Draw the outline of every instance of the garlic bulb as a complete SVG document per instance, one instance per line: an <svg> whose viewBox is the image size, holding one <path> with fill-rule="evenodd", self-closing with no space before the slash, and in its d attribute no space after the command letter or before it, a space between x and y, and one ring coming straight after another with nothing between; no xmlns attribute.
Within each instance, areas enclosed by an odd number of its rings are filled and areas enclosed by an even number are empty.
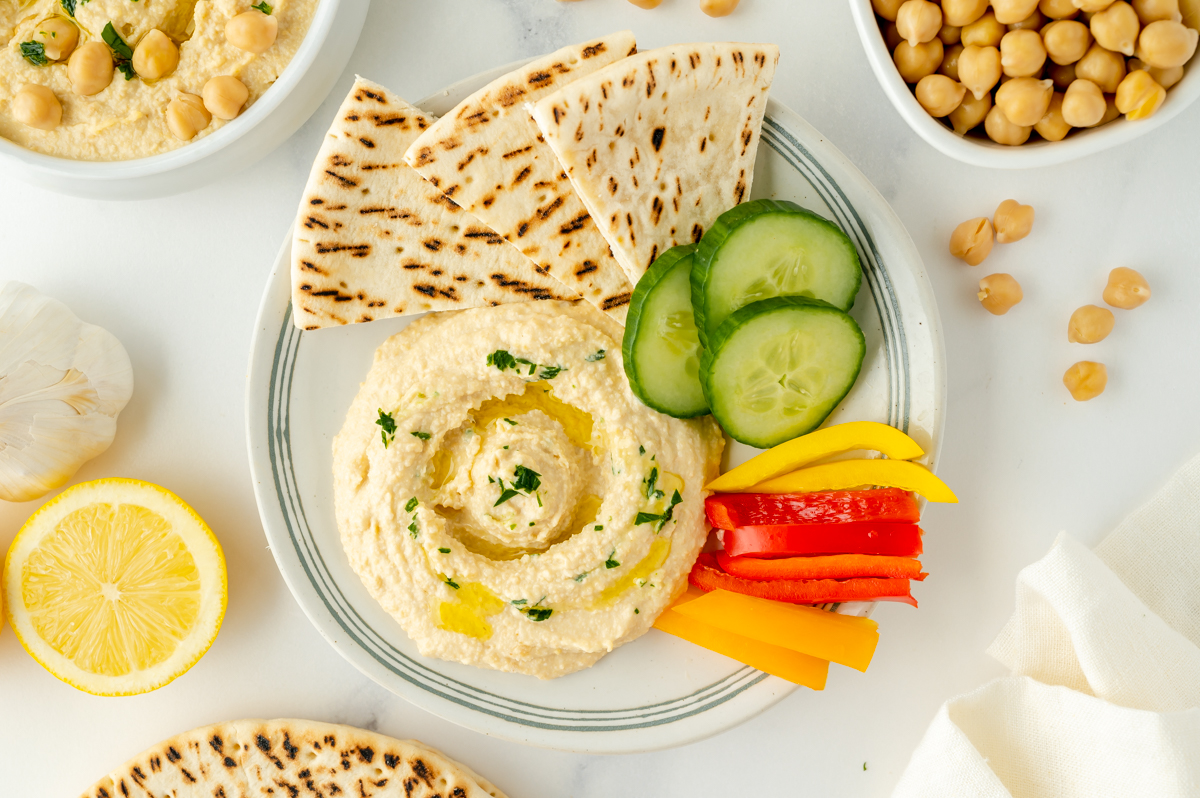
<svg viewBox="0 0 1200 798"><path fill-rule="evenodd" d="M38 498L67 482L84 462L102 453L114 440L117 416L131 397L134 382L128 354L114 335L99 327L81 322L65 304L45 296L23 282L11 281L0 283L0 500L26 501Z"/></svg>

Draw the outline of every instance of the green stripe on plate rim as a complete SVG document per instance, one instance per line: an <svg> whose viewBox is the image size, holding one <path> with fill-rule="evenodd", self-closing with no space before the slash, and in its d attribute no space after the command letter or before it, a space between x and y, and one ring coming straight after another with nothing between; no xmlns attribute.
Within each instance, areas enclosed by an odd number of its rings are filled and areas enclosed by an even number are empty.
<svg viewBox="0 0 1200 798"><path fill-rule="evenodd" d="M278 502L293 546L307 578L329 614L351 639L386 670L421 690L455 704L521 726L557 731L580 732L626 731L661 726L706 712L727 702L766 679L767 674L747 666L686 695L663 702L611 710L561 709L506 698L444 675L393 646L360 615L336 584L312 533L296 484L291 455L290 400L293 373L303 333L292 324L290 304L276 343L268 396L268 449ZM785 127L769 116L764 121L762 140L810 183L858 248L866 280L882 325L888 375L888 423L907 432L911 405L908 349L897 298L873 240L845 194L828 173Z"/></svg>

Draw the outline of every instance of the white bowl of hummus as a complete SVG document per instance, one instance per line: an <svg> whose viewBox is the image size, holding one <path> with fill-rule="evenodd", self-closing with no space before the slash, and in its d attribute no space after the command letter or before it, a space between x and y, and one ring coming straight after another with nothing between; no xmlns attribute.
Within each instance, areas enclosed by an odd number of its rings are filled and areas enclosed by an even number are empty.
<svg viewBox="0 0 1200 798"><path fill-rule="evenodd" d="M345 66L361 31L370 0L160 0L152 4L119 0L0 0L0 159L14 176L61 193L105 199L141 199L186 191L251 164L287 138L316 110Z"/></svg>

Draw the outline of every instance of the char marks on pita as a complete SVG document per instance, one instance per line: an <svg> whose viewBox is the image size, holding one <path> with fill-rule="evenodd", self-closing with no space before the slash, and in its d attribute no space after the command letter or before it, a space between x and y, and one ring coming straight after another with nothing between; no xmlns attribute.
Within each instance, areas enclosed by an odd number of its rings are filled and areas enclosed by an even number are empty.
<svg viewBox="0 0 1200 798"><path fill-rule="evenodd" d="M245 720L205 727L176 736L145 751L91 787L82 798L273 798L304 795L355 798L505 798L503 793L469 769L416 741L403 741L351 727L300 720Z"/></svg>
<svg viewBox="0 0 1200 798"><path fill-rule="evenodd" d="M622 320L633 289L551 150L545 144L526 107L576 80L629 56L636 48L632 33L623 32L554 52L499 78L471 96L426 131L411 145L404 159L455 202L490 226L548 273L603 310Z"/></svg>
<svg viewBox="0 0 1200 798"><path fill-rule="evenodd" d="M671 46L630 56L571 84L534 104L532 115L631 282L636 283L656 257L674 245L695 243L721 213L749 198L757 149L770 86L778 59L778 47L769 44L708 43Z"/></svg>
<svg viewBox="0 0 1200 798"><path fill-rule="evenodd" d="M359 78L344 102L314 164L299 211L292 247L293 323L305 330L431 311L456 309L526 300L579 299L578 295L551 277L538 271L532 262L506 244L503 238L433 187L402 161L405 150L435 120L379 86Z"/></svg>

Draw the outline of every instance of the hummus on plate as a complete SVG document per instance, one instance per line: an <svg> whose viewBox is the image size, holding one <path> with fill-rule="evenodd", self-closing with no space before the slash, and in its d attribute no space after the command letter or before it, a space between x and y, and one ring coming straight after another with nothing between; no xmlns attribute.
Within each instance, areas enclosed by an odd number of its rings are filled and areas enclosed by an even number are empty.
<svg viewBox="0 0 1200 798"><path fill-rule="evenodd" d="M621 327L586 304L546 301L434 314L416 321L382 345L333 445L336 515L347 558L373 596L403 627L424 655L551 679L592 665L608 651L641 635L685 587L687 575L706 538L702 487L715 474L724 440L712 418L678 421L646 407L632 395L621 363Z"/></svg>
<svg viewBox="0 0 1200 798"><path fill-rule="evenodd" d="M275 82L296 53L309 28L319 0L275 0L253 5L256 0L0 0L0 135L30 150L66 158L96 161L128 160L158 154L187 144L168 128L167 105L184 94L200 97L208 80L221 76L235 77L249 92L241 111L256 102ZM178 50L178 64L159 79L142 78L129 67L130 80L120 70L122 55L103 38L108 23L132 51L153 31L161 31ZM75 50L88 45L107 47L115 62L111 82L97 93L86 96L78 94L69 74L68 60ZM226 27L230 20L251 10L274 18L275 40L260 55L240 48L227 40ZM61 106L61 121L49 130L24 124L16 101L18 93L27 85L47 87ZM61 40L57 35L39 48L50 20L69 37L71 25L77 30L78 44L58 60L47 57ZM217 112L205 126L196 125L195 141L228 123Z"/></svg>

